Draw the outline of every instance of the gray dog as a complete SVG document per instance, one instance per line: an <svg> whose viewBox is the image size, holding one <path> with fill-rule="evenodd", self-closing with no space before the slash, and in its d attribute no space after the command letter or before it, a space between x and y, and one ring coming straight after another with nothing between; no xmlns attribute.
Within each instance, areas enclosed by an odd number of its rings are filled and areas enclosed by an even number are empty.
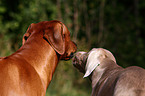
<svg viewBox="0 0 145 96"><path fill-rule="evenodd" d="M95 48L88 52L77 52L74 58L73 59L73 65L81 72L85 74L84 77L89 77L92 83L92 95L90 96L145 96L145 70L142 68L135 66L130 67L126 68L123 68L116 64L116 61L112 53L109 51L105 49L101 48Z"/></svg>

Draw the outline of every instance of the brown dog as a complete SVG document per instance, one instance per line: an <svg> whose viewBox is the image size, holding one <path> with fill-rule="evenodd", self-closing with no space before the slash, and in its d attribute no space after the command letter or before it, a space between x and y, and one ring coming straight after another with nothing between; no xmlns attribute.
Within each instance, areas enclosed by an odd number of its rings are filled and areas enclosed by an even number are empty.
<svg viewBox="0 0 145 96"><path fill-rule="evenodd" d="M24 35L23 40L23 44L21 48L18 51L11 55L0 59L0 96L45 96L45 93L48 86L52 78L52 76L59 61L60 60L69 60L77 49L76 44L71 41L70 38L70 33L64 24L58 21L54 20L55 21L46 21L35 24L31 24L27 31Z"/></svg>
<svg viewBox="0 0 145 96"><path fill-rule="evenodd" d="M73 59L73 65L81 72L85 74L84 77L89 77L92 82L92 95L90 96L145 96L145 70L139 67L135 66L129 67L124 69L116 64L116 61L112 53L107 50L100 48L93 48L89 53L83 52L77 52L74 58Z"/></svg>

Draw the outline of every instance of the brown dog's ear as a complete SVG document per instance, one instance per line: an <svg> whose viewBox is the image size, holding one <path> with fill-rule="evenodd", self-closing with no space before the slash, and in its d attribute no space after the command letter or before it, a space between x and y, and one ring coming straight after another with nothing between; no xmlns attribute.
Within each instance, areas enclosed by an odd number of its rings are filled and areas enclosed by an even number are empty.
<svg viewBox="0 0 145 96"><path fill-rule="evenodd" d="M22 40L22 44L24 45L24 44L30 35L30 33L25 33Z"/></svg>
<svg viewBox="0 0 145 96"><path fill-rule="evenodd" d="M22 42L23 46L24 44L30 35L31 33L28 31L30 30L32 25L34 25L34 23L32 23L28 28L26 32L23 37Z"/></svg>
<svg viewBox="0 0 145 96"><path fill-rule="evenodd" d="M63 29L61 24L59 23L55 24L48 25L50 26L48 28L44 30L44 39L46 39L54 49L54 50L60 54L61 55L63 55L65 51L65 42L63 34Z"/></svg>

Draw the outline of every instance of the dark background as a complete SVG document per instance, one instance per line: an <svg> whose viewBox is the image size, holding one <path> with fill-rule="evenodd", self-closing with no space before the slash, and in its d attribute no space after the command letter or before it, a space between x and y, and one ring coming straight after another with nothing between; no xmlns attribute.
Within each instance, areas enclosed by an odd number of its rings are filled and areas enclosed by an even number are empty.
<svg viewBox="0 0 145 96"><path fill-rule="evenodd" d="M139 66L145 68L145 35L145 0L0 0L0 57L7 56L13 53L21 47L22 43L22 37L31 23L37 23L41 21L59 20L63 22L67 26L71 33L71 38L77 43L78 47L78 51L88 51L95 47L101 47L105 48L109 50L113 53L116 58L118 65L123 67L134 66ZM89 79L83 79L83 74L79 73L72 65L72 60L68 61L61 61L58 66L52 80L47 92L47 96L90 96L91 92L91 84Z"/></svg>

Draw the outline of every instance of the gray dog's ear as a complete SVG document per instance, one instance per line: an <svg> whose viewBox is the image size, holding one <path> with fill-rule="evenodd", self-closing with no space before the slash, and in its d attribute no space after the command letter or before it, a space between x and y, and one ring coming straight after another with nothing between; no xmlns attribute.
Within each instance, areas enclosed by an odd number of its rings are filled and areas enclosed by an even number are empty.
<svg viewBox="0 0 145 96"><path fill-rule="evenodd" d="M116 64L116 62L115 58L111 52L105 49L101 48L94 48L90 51L86 65L86 69L85 67L86 72L84 76L84 77L88 77L96 68L98 65L99 67L99 65L102 61L104 58L109 58L109 59L114 61Z"/></svg>
<svg viewBox="0 0 145 96"><path fill-rule="evenodd" d="M86 69L85 67L86 71L86 74L85 72L84 78L89 76L96 68L96 67L100 65L101 61L105 58L106 58L106 53L104 53L105 50L101 48L93 48L89 53L88 59L86 65Z"/></svg>
<svg viewBox="0 0 145 96"><path fill-rule="evenodd" d="M100 51L94 51L92 50L89 54L86 65L86 69L85 67L86 71L86 72L83 78L88 77L95 69L100 63L99 57L100 55Z"/></svg>

